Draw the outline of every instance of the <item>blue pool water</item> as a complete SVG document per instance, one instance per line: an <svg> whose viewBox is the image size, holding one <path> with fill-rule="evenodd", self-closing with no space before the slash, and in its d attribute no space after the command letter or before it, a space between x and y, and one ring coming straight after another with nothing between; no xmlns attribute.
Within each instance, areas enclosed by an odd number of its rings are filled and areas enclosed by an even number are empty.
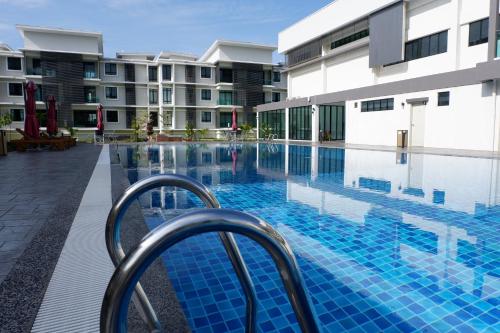
<svg viewBox="0 0 500 333"><path fill-rule="evenodd" d="M500 332L500 160L403 153L260 144L235 146L221 145L177 145L119 147L120 156L131 182L158 173L180 173L198 179L211 189L223 207L245 211L267 220L288 240L296 255L319 321L325 332ZM163 259L187 318L194 332L244 332L245 308L243 293L216 234L207 234L186 240L164 253ZM300 332L277 272L270 257L251 240L236 236L258 291L258 327L260 332ZM201 206L200 200L185 191L167 188L145 194L140 200L150 229L164 222L170 211Z"/></svg>

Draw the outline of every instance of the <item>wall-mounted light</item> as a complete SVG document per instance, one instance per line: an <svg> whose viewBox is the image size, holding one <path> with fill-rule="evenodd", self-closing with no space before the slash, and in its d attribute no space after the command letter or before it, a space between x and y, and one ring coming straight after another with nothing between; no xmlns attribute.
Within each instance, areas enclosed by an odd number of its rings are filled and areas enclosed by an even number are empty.
<svg viewBox="0 0 500 333"><path fill-rule="evenodd" d="M358 108L358 104L356 101L354 104L354 108Z"/></svg>
<svg viewBox="0 0 500 333"><path fill-rule="evenodd" d="M406 107L405 106L405 103L403 101L401 104L402 108Z"/></svg>

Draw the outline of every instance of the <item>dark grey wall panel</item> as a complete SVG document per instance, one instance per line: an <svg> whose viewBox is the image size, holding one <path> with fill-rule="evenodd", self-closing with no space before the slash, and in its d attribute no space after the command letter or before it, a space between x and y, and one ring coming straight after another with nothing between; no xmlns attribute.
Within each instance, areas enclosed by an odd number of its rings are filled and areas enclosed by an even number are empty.
<svg viewBox="0 0 500 333"><path fill-rule="evenodd" d="M405 7L403 1L398 3L371 15L369 21L370 37L369 58L370 68L395 63L404 60L404 56L405 26Z"/></svg>

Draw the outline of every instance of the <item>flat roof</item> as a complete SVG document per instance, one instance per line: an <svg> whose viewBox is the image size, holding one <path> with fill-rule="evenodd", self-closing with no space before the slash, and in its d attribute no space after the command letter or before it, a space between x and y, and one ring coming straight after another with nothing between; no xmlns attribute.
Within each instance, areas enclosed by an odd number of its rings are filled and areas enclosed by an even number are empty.
<svg viewBox="0 0 500 333"><path fill-rule="evenodd" d="M46 27L36 26L17 24L15 28L22 32L26 31L31 32L38 32L58 34L88 36L100 38L102 41L102 33L98 32L92 32L79 30L69 29L54 27Z"/></svg>

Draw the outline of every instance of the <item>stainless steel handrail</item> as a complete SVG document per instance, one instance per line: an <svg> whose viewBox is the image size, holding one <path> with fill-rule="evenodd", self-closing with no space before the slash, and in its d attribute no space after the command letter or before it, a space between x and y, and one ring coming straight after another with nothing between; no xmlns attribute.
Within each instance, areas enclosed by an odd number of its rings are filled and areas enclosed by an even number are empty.
<svg viewBox="0 0 500 333"><path fill-rule="evenodd" d="M177 243L189 237L208 232L228 232L240 234L249 237L266 249L273 259L281 277L300 326L303 332L312 333L320 332L314 312L308 294L303 286L303 280L294 255L289 245L284 239L273 227L263 220L245 213L226 209L201 209L177 217L151 231L135 249L131 251L118 267L112 277L106 291L101 309L100 328L102 333L121 333L127 331L127 324L128 306L136 284L147 269L162 253Z"/></svg>
<svg viewBox="0 0 500 333"><path fill-rule="evenodd" d="M107 249L116 268L125 257L120 238L121 223L124 215L129 206L142 194L152 189L164 186L172 186L185 189L192 192L199 197L208 208L220 208L220 204L207 187L195 180L186 176L174 174L166 174L162 175L156 175L139 181L130 186L118 200L114 204L108 216L106 226L105 236ZM256 327L256 317L257 311L256 292L248 271L233 235L229 233L220 232L219 236L227 253L245 294L246 300L246 332L254 332ZM137 284L133 298L139 313L148 326L151 331L162 331L160 322L140 283Z"/></svg>

